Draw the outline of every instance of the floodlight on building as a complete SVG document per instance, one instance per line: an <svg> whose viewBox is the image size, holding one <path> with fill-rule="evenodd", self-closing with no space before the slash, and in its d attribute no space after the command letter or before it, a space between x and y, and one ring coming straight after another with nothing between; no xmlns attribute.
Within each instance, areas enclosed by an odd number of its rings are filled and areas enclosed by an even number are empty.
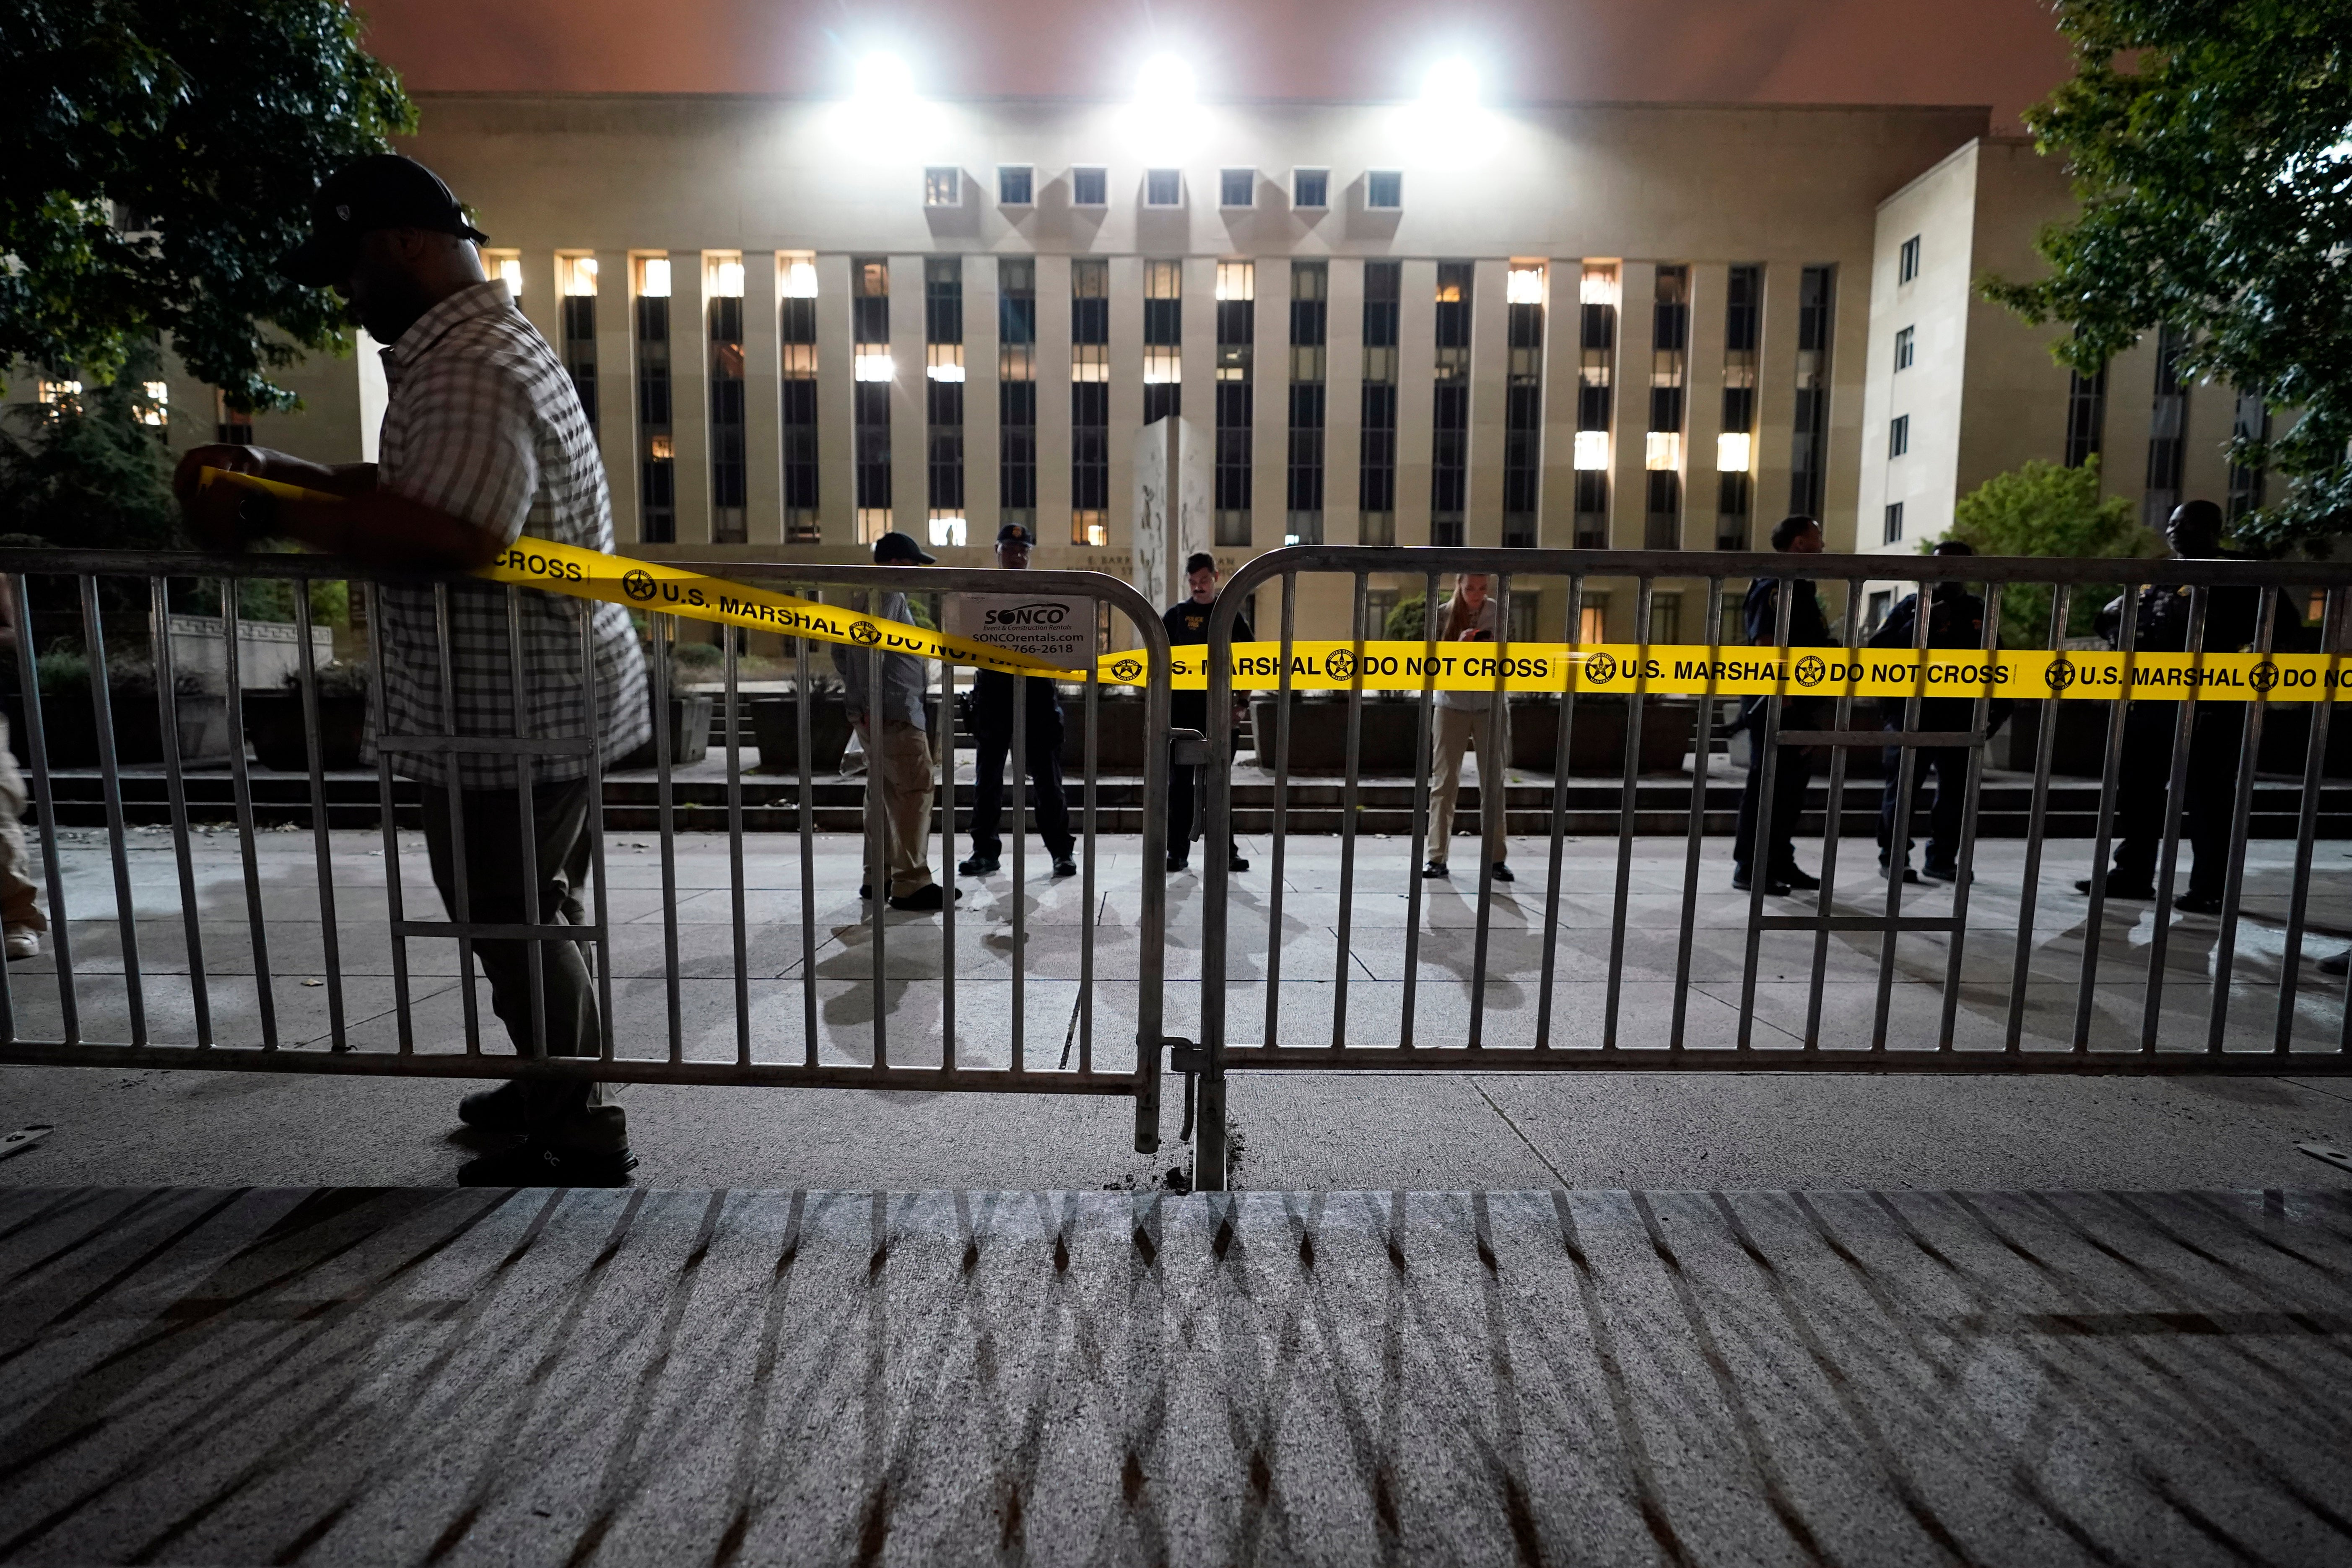
<svg viewBox="0 0 2352 1568"><path fill-rule="evenodd" d="M1479 79L1475 67L1465 58L1453 57L1439 61L1430 68L1423 79L1421 100L1424 106L1439 109L1465 110L1476 107L1479 100Z"/></svg>
<svg viewBox="0 0 2352 1568"><path fill-rule="evenodd" d="M917 98L912 73L902 58L887 51L877 51L863 57L855 68L853 98L866 108L890 110L911 103Z"/></svg>
<svg viewBox="0 0 2352 1568"><path fill-rule="evenodd" d="M1717 466L1719 473L1747 473L1750 470L1752 437L1747 432L1726 432L1718 435Z"/></svg>
<svg viewBox="0 0 2352 1568"><path fill-rule="evenodd" d="M1139 75L1135 98L1136 107L1150 110L1181 110L1194 105L1197 89L1195 74L1189 63L1173 54L1160 53L1149 59Z"/></svg>
<svg viewBox="0 0 2352 1568"><path fill-rule="evenodd" d="M1580 471L1606 471L1610 466L1610 437L1604 430L1580 430L1576 433L1574 447L1574 467Z"/></svg>

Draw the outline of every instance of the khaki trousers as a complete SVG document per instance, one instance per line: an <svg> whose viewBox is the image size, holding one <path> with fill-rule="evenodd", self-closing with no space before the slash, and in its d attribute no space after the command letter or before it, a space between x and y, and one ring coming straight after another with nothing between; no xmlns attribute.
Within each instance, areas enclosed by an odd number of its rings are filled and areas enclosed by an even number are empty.
<svg viewBox="0 0 2352 1568"><path fill-rule="evenodd" d="M890 897L906 897L934 883L927 859L935 778L928 735L922 726L885 719L878 746L868 731L868 720L861 717L856 726L867 756L867 791L880 789Z"/></svg>
<svg viewBox="0 0 2352 1568"><path fill-rule="evenodd" d="M9 734L5 718L0 716L0 924L10 930L47 931L47 921L37 903L37 887L28 874L28 854L21 820L28 800L24 780L9 745Z"/></svg>
<svg viewBox="0 0 2352 1568"><path fill-rule="evenodd" d="M1476 709L1436 708L1427 857L1433 863L1446 864L1461 781L1464 753L1475 748L1480 761L1482 835L1486 861L1497 862L1507 858L1503 808L1508 752L1508 724L1506 717L1499 740L1490 732L1493 727L1489 712L1484 703Z"/></svg>

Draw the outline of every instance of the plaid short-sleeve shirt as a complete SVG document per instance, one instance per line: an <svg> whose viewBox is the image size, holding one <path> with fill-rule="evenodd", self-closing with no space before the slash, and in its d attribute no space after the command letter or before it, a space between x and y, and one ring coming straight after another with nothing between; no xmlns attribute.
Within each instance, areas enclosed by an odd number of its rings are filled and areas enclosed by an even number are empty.
<svg viewBox="0 0 2352 1568"><path fill-rule="evenodd" d="M502 282L491 280L441 300L383 353L389 394L379 449L378 487L480 526L508 543L524 535L609 552L614 547L609 498L600 458L572 381L549 345L513 305ZM382 588L382 625L375 630L384 713L392 733L571 739L587 733L589 685L582 667L582 617L593 626L596 728L606 763L643 742L651 730L644 660L625 608L530 590L464 583L450 586L449 658L455 712L445 716L441 681L442 646L432 588ZM512 788L520 776L513 760L492 753L457 754L459 784L467 789ZM534 784L583 778L589 762L578 754L533 758ZM518 715L508 645L508 595L519 595L522 652L521 710ZM396 751L393 765L404 776L446 783L444 756Z"/></svg>

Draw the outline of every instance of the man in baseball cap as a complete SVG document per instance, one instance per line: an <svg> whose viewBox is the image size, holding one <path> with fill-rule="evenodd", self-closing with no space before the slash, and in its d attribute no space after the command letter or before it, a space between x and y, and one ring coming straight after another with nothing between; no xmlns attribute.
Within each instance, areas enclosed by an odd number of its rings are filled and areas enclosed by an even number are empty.
<svg viewBox="0 0 2352 1568"><path fill-rule="evenodd" d="M352 271L369 232L407 229L461 237L480 246L488 237L471 226L450 189L427 166L402 155L383 153L355 159L328 177L311 199L311 235L279 264L281 272L296 282L311 287L339 287Z"/></svg>
<svg viewBox="0 0 2352 1568"><path fill-rule="evenodd" d="M872 554L877 564L934 564L936 557L925 552L912 536L902 531L892 531L882 535L875 541Z"/></svg>

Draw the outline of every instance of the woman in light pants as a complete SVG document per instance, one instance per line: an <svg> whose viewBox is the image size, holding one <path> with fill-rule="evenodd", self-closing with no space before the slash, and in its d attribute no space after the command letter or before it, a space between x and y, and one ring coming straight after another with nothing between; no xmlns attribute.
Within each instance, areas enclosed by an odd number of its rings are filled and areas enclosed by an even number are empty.
<svg viewBox="0 0 2352 1568"><path fill-rule="evenodd" d="M1440 690L1436 693L1435 732L1427 862L1422 873L1424 878L1448 878L1449 847L1465 752L1475 748L1479 757L1483 850L1497 882L1516 880L1507 863L1503 796L1509 755L1507 705L1499 727L1492 717L1492 695L1489 691ZM1489 577L1466 574L1457 577L1454 595L1444 605L1436 640L1444 642L1495 641L1496 605L1489 595Z"/></svg>

